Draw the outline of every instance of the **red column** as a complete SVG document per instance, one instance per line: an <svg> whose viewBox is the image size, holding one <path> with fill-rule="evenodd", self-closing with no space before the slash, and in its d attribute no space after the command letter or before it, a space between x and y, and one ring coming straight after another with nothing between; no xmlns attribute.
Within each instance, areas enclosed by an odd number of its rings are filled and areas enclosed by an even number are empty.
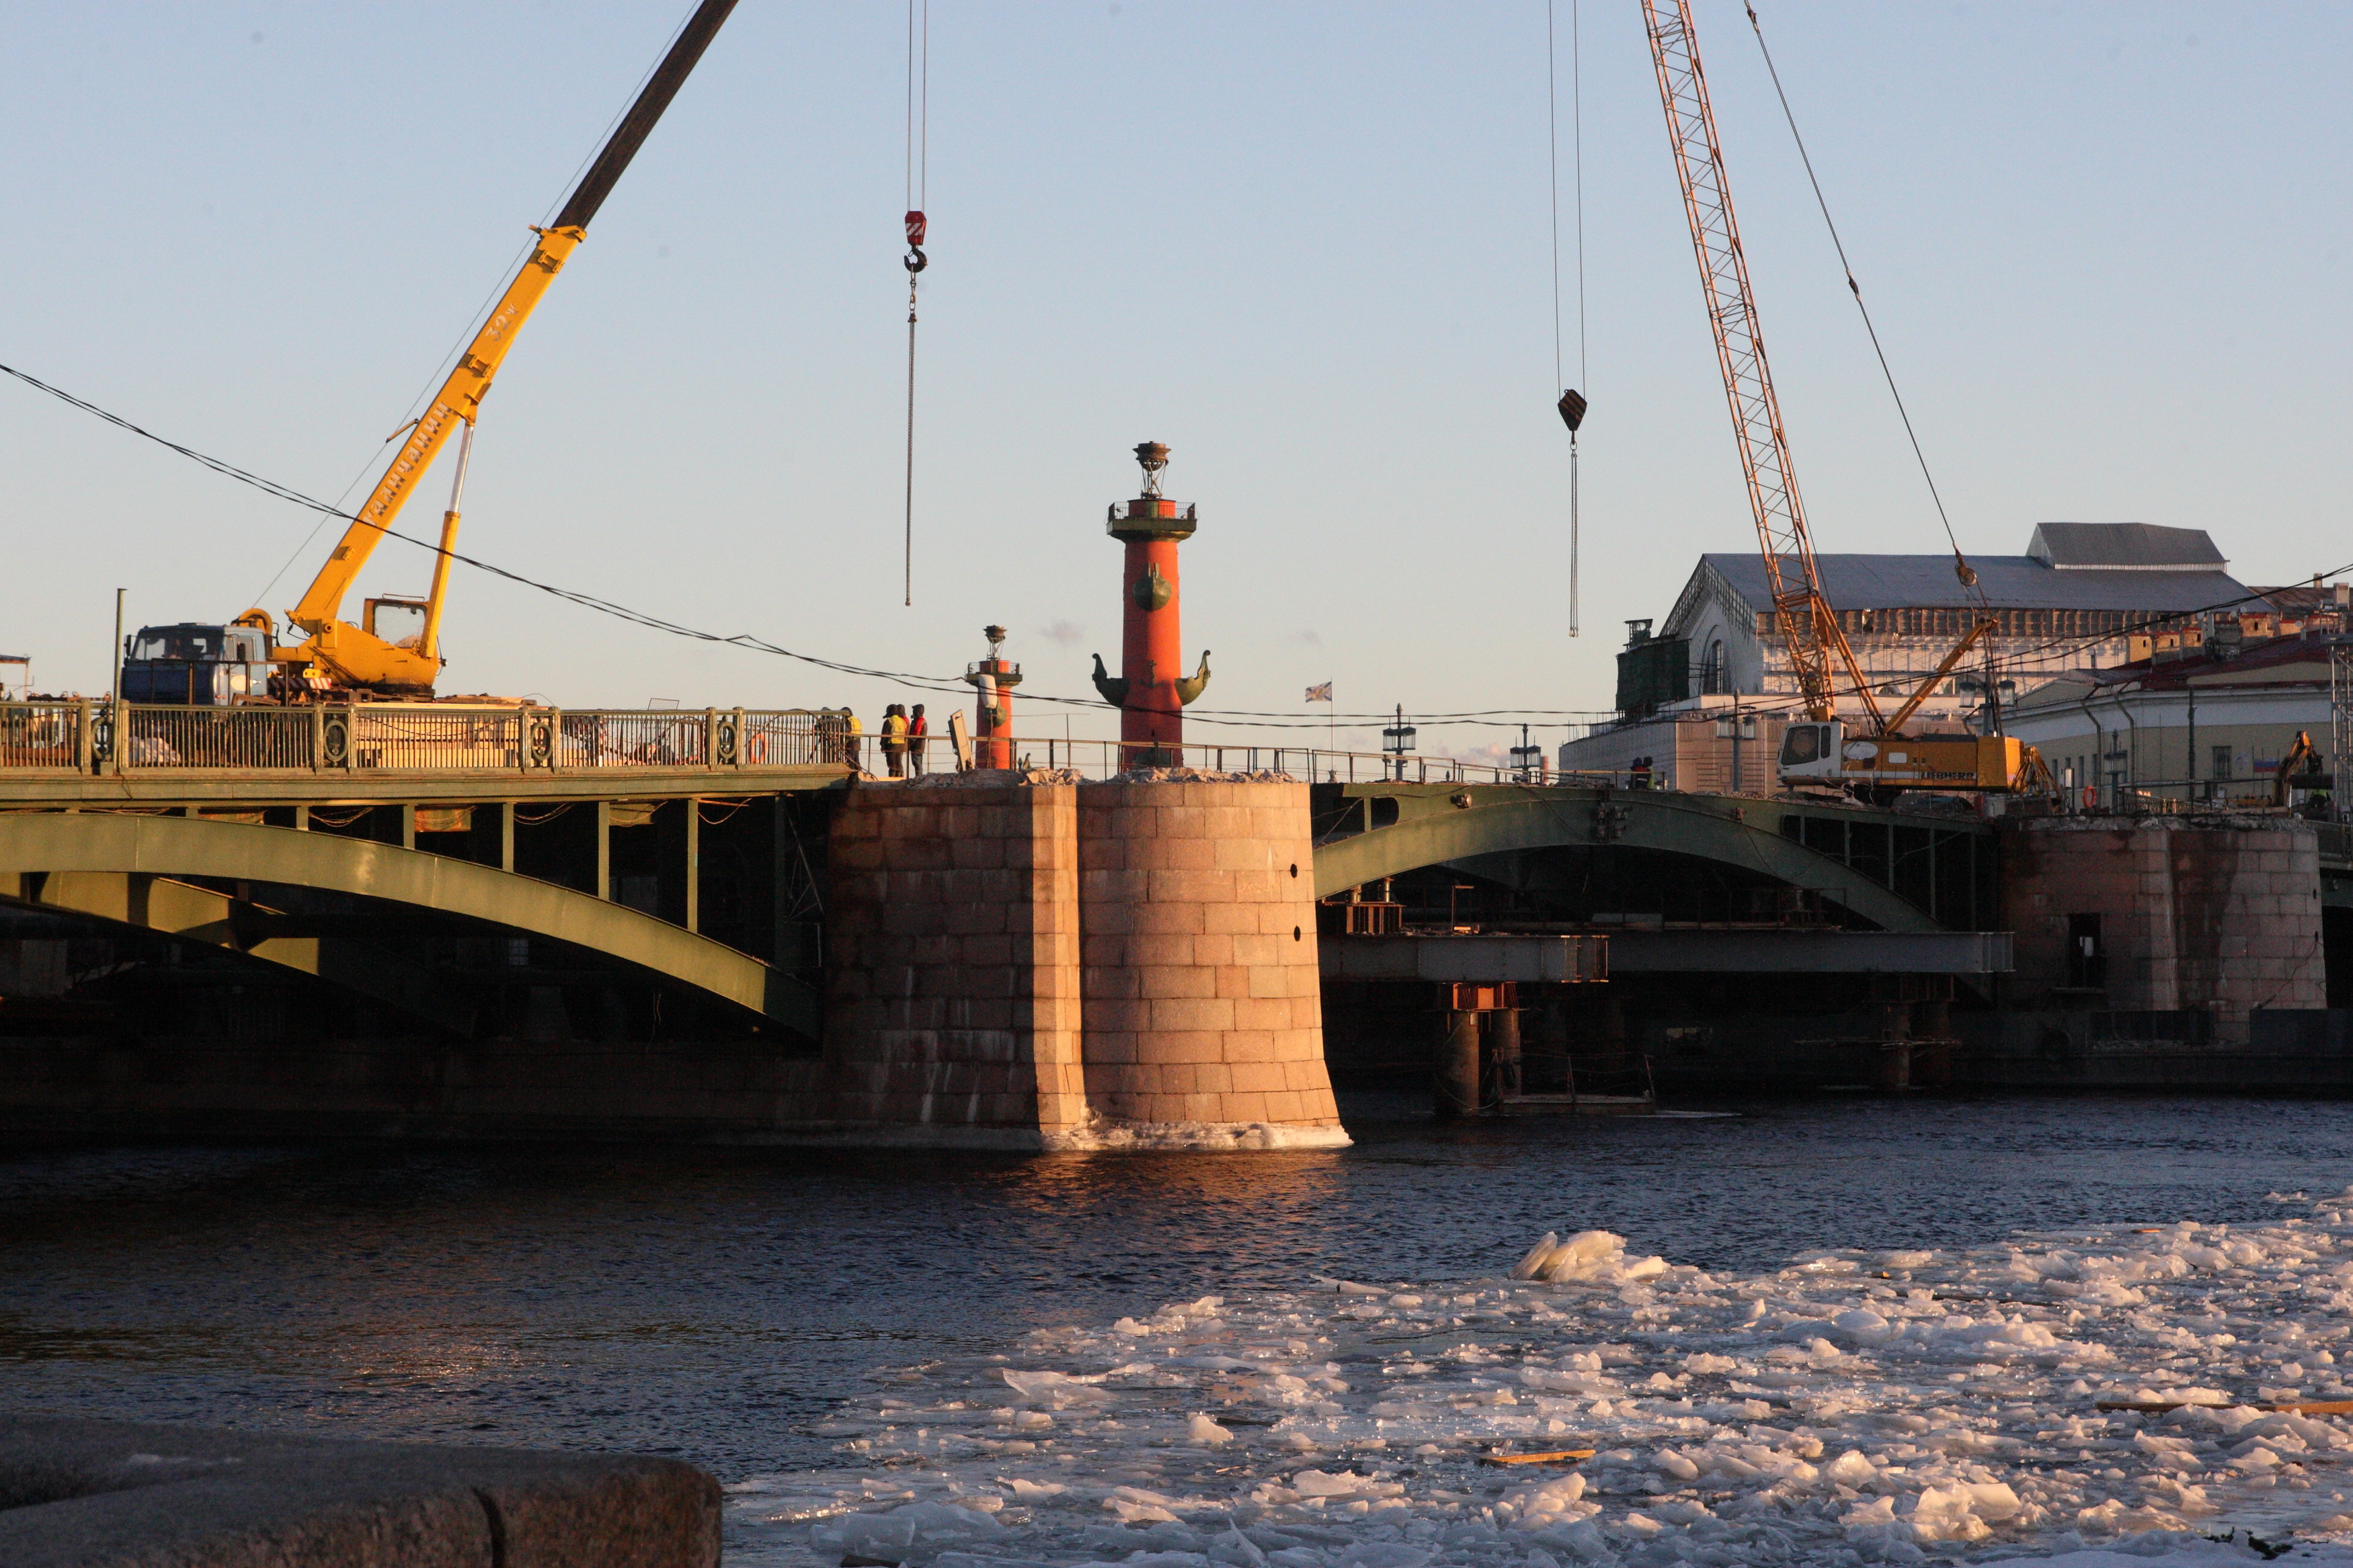
<svg viewBox="0 0 2353 1568"><path fill-rule="evenodd" d="M1124 747L1178 746L1182 741L1182 705L1175 683L1183 675L1177 540L1171 538L1132 538L1126 542L1124 595L1123 675L1129 683L1122 714L1121 738Z"/></svg>
<svg viewBox="0 0 2353 1568"><path fill-rule="evenodd" d="M1106 531L1124 543L1122 668L1118 679L1107 678L1097 659L1095 682L1105 700L1120 706L1123 766L1172 764L1181 761L1182 708L1200 694L1208 680L1206 652L1198 669L1188 674L1182 661L1178 550L1196 529L1196 510L1161 496L1160 474L1167 463L1168 448L1151 441L1134 448L1145 479L1142 495L1111 508Z"/></svg>

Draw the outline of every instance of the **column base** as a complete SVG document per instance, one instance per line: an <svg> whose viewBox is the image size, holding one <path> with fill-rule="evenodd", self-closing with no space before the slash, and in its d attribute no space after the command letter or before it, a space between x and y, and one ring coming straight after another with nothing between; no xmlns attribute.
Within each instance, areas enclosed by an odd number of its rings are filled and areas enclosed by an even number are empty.
<svg viewBox="0 0 2353 1568"><path fill-rule="evenodd" d="M1101 1120L1086 1126L1039 1130L1041 1145L1050 1152L1251 1152L1336 1149L1351 1146L1353 1141L1340 1124L1301 1124L1195 1121L1145 1122Z"/></svg>

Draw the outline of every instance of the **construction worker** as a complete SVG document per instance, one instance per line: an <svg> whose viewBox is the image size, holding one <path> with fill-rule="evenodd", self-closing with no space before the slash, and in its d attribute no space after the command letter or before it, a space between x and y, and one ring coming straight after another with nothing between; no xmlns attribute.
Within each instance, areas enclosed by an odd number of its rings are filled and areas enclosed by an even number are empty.
<svg viewBox="0 0 2353 1568"><path fill-rule="evenodd" d="M895 778L905 777L905 762L908 746L908 722L902 704L893 703L887 706L881 728L881 744L889 777Z"/></svg>
<svg viewBox="0 0 2353 1568"><path fill-rule="evenodd" d="M907 724L906 731L910 769L913 775L921 776L925 773L925 755L928 733L924 704L913 704Z"/></svg>

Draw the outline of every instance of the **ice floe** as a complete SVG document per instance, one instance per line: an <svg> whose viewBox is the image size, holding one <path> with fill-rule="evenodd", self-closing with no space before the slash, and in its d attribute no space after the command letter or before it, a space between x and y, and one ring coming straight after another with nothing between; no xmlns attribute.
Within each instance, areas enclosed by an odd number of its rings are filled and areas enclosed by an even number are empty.
<svg viewBox="0 0 2353 1568"><path fill-rule="evenodd" d="M842 1447L839 1468L742 1479L729 1488L731 1564L902 1563L931 1568L1572 1568L1609 1565L2049 1561L2074 1567L2285 1561L2353 1563L2353 1414L2279 1407L2353 1401L2337 1351L2353 1355L2353 1189L2340 1198L2278 1197L2281 1217L2264 1226L2174 1225L2032 1234L1964 1250L1816 1251L1768 1274L1719 1274L1638 1254L1601 1229L1546 1235L1497 1277L1452 1280L1313 1280L1293 1290L1174 1303L1108 1324L1043 1330L998 1353L887 1370L821 1429ZM1500 1466L1499 1457L1590 1454Z"/></svg>

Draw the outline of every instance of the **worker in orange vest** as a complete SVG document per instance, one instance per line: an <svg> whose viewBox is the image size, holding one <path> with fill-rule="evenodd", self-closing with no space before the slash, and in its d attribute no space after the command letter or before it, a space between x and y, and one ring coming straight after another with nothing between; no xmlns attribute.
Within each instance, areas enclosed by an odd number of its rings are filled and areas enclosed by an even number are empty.
<svg viewBox="0 0 2353 1568"><path fill-rule="evenodd" d="M924 704L913 704L906 727L909 764L912 774L919 777L924 773L928 730Z"/></svg>

